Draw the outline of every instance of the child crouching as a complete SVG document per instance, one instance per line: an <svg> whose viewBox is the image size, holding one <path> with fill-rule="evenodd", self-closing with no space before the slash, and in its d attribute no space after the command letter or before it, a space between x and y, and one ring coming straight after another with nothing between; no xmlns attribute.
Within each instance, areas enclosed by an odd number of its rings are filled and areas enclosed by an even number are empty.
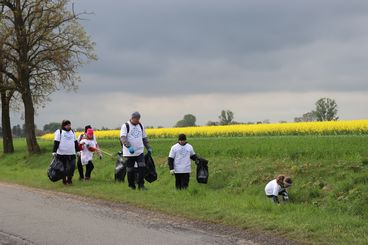
<svg viewBox="0 0 368 245"><path fill-rule="evenodd" d="M275 203L279 203L279 201L278 196L281 195L284 201L288 201L288 195L287 188L291 187L292 183L292 181L290 177L286 177L283 175L278 175L277 178L271 181L266 185L265 190L266 196L273 199L271 200Z"/></svg>

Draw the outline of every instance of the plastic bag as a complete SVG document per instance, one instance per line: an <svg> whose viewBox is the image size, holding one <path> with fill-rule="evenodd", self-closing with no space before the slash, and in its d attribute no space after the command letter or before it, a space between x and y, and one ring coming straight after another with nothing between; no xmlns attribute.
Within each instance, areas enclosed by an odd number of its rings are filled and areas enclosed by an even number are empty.
<svg viewBox="0 0 368 245"><path fill-rule="evenodd" d="M157 174L153 158L152 158L151 154L146 154L145 156L145 160L146 170L145 177L144 177L147 182L151 183L157 180L158 177Z"/></svg>
<svg viewBox="0 0 368 245"><path fill-rule="evenodd" d="M63 163L56 157L54 157L51 162L48 169L47 174L48 174L48 178L53 182L55 182L63 178L65 174Z"/></svg>
<svg viewBox="0 0 368 245"><path fill-rule="evenodd" d="M208 168L208 161L202 158L199 158L196 171L196 175L197 181L198 183L207 184L209 175Z"/></svg>
<svg viewBox="0 0 368 245"><path fill-rule="evenodd" d="M123 157L123 154L124 153L120 152L117 154L117 158L115 166L115 181L122 182L126 181L125 180L126 172L126 164Z"/></svg>

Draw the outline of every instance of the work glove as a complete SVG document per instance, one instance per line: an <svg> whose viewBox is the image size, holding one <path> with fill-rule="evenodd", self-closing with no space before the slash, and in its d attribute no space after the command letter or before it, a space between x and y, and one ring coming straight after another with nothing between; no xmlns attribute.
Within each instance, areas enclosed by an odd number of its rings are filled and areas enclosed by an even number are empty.
<svg viewBox="0 0 368 245"><path fill-rule="evenodd" d="M170 169L170 174L173 175L175 174L175 170L173 168L171 171Z"/></svg>
<svg viewBox="0 0 368 245"><path fill-rule="evenodd" d="M79 157L81 156L81 152L79 151L75 154Z"/></svg>
<svg viewBox="0 0 368 245"><path fill-rule="evenodd" d="M148 154L150 154L151 155L153 151L153 149L152 148L148 148L147 152L148 150Z"/></svg>
<svg viewBox="0 0 368 245"><path fill-rule="evenodd" d="M52 152L52 156L55 157L57 156L57 153L56 152Z"/></svg>
<svg viewBox="0 0 368 245"><path fill-rule="evenodd" d="M134 154L135 150L134 147L130 146L129 148L128 146L128 152L129 150L130 154Z"/></svg>

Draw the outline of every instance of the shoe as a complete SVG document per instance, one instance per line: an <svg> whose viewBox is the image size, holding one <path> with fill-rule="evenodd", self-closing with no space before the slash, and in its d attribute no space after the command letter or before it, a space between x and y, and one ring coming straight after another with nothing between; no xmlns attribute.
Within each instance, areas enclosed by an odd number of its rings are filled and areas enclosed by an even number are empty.
<svg viewBox="0 0 368 245"><path fill-rule="evenodd" d="M85 177L84 179L85 181L89 181L90 179L90 177Z"/></svg>
<svg viewBox="0 0 368 245"><path fill-rule="evenodd" d="M136 187L134 186L127 186L132 190L136 190Z"/></svg>

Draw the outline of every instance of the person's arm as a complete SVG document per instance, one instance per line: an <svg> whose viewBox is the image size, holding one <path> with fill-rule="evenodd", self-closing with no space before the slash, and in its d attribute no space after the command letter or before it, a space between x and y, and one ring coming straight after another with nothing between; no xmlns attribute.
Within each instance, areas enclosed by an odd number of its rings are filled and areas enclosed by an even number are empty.
<svg viewBox="0 0 368 245"><path fill-rule="evenodd" d="M56 153L59 147L60 143L60 137L61 139L60 135L60 131L58 129L55 133L54 141L53 152L53 153L57 154Z"/></svg>
<svg viewBox="0 0 368 245"><path fill-rule="evenodd" d="M142 138L144 146L149 152L152 152L152 149L149 143L147 135L145 129L145 128L142 124Z"/></svg>
<svg viewBox="0 0 368 245"><path fill-rule="evenodd" d="M121 144L127 147L128 148L131 146L129 142L128 141L126 136L122 136L120 137L121 143Z"/></svg>
<svg viewBox="0 0 368 245"><path fill-rule="evenodd" d="M195 161L197 164L198 159L199 161L198 157L194 151L193 147L191 147L191 151L190 155L191 153L190 159L191 157L191 160Z"/></svg>
<svg viewBox="0 0 368 245"><path fill-rule="evenodd" d="M130 143L128 142L127 135L127 129L125 123L124 123L121 128L120 135L120 141L122 146L126 146L128 148L130 147Z"/></svg>
<svg viewBox="0 0 368 245"><path fill-rule="evenodd" d="M168 157L168 160L169 170L173 170L174 168L174 158Z"/></svg>
<svg viewBox="0 0 368 245"><path fill-rule="evenodd" d="M147 137L143 138L143 143L146 149L148 150L152 149L150 145Z"/></svg>
<svg viewBox="0 0 368 245"><path fill-rule="evenodd" d="M60 142L61 141L54 140L53 153L56 153L58 148L59 148Z"/></svg>
<svg viewBox="0 0 368 245"><path fill-rule="evenodd" d="M174 161L176 153L175 154L174 145L170 150L169 156L168 159L168 163L170 171L174 170Z"/></svg>
<svg viewBox="0 0 368 245"><path fill-rule="evenodd" d="M79 144L77 140L74 141L75 145L75 150L77 154L80 150Z"/></svg>

